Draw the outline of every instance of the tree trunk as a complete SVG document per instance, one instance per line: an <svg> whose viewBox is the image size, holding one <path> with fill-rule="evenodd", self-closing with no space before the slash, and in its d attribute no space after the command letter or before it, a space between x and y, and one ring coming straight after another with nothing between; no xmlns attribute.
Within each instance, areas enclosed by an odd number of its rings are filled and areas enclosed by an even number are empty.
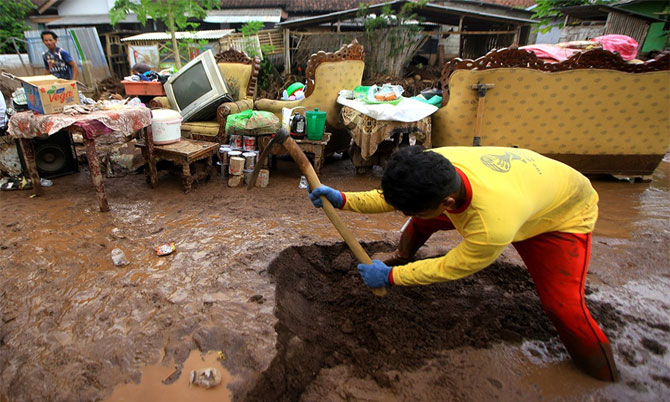
<svg viewBox="0 0 670 402"><path fill-rule="evenodd" d="M173 53L175 58L176 67L178 70L182 67L179 49L176 37L175 28L174 15L174 11L170 10L168 14L168 27L170 32L173 49Z"/></svg>

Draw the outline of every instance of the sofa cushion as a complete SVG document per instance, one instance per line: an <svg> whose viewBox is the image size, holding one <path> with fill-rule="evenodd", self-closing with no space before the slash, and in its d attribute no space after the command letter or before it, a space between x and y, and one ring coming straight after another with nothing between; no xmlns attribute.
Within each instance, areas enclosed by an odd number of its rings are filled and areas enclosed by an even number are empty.
<svg viewBox="0 0 670 402"><path fill-rule="evenodd" d="M244 99L248 97L246 93L252 73L252 66L248 64L236 63L218 63L218 65L231 90L233 99L237 100Z"/></svg>
<svg viewBox="0 0 670 402"><path fill-rule="evenodd" d="M670 130L670 71L663 71L632 74L614 70L584 69L550 73L522 68L504 68L484 70L458 70L453 73L449 81L450 98L446 106L433 115L433 145L438 146L472 145L478 104L476 93L471 87L478 83L495 84L494 88L487 92L481 135L481 145L516 146L532 149L540 153L552 153L589 155L610 154L665 154L668 146L667 134Z"/></svg>
<svg viewBox="0 0 670 402"><path fill-rule="evenodd" d="M217 121L201 121L199 122L192 122L182 123L182 130L189 131L193 134L214 137L218 135L219 131L219 125Z"/></svg>
<svg viewBox="0 0 670 402"><path fill-rule="evenodd" d="M288 101L264 99L257 100L255 104L257 109L271 111L281 119L282 107L291 108L301 106L309 110L316 108L326 112L326 122L330 128L336 127L345 128L340 122L339 114L342 106L337 103L339 91L345 89L352 90L361 83L364 66L364 62L359 60L346 60L334 62L322 62L315 71L314 88L313 92L304 99L295 101Z"/></svg>

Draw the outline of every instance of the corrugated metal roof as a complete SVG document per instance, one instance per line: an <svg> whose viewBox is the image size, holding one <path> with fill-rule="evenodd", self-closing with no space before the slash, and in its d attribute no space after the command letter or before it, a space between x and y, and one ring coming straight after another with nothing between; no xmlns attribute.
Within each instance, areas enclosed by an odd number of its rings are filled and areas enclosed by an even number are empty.
<svg viewBox="0 0 670 402"><path fill-rule="evenodd" d="M272 22L280 22L282 17L282 8L273 8L257 9L247 8L245 9L236 9L212 10L207 12L207 16L204 20L205 22L214 23L246 23L251 21Z"/></svg>
<svg viewBox="0 0 670 402"><path fill-rule="evenodd" d="M358 7L361 2L370 5L384 3L386 0L368 0L364 1L358 0L221 0L221 8L238 8L261 7L281 7L290 14L295 13L303 13L318 14L326 12L330 12L346 10ZM509 9L513 8L526 7L535 4L535 0L455 0L454 2L477 4L495 5ZM432 3L449 3L449 1L444 1L436 0Z"/></svg>
<svg viewBox="0 0 670 402"><path fill-rule="evenodd" d="M219 39L235 31L234 29L222 29L220 30L207 30L192 32L176 32L177 39L212 40ZM171 38L170 34L165 32L152 32L150 33L145 33L132 36L121 39L121 42L136 41L163 41L170 40Z"/></svg>
<svg viewBox="0 0 670 402"><path fill-rule="evenodd" d="M435 5L430 3L414 10L417 15L426 19L426 21L430 21L454 25L452 21L447 20L447 16L466 16L473 19L487 20L491 21L522 24L533 24L538 22L530 19L482 12L448 6ZM304 26L317 25L323 23L336 21L342 19L348 19L355 18L358 12L358 8L335 12L318 16L304 18L282 22L277 25L283 28L294 28ZM381 4L373 5L369 6L369 12L374 13L383 8L387 3L394 7L401 7L407 0L399 0Z"/></svg>
<svg viewBox="0 0 670 402"><path fill-rule="evenodd" d="M86 15L66 16L44 24L49 27L56 26L70 26L85 25L87 26L103 24L110 24L110 18L109 14L97 14L93 15ZM137 23L139 22L135 14L130 14L120 23Z"/></svg>
<svg viewBox="0 0 670 402"><path fill-rule="evenodd" d="M665 22L662 19L642 14L632 11L616 7L612 7L607 5L584 5L580 6L575 6L558 8L559 11L566 15L585 20L591 19L598 20L606 20L609 13L612 12L618 12L650 22Z"/></svg>

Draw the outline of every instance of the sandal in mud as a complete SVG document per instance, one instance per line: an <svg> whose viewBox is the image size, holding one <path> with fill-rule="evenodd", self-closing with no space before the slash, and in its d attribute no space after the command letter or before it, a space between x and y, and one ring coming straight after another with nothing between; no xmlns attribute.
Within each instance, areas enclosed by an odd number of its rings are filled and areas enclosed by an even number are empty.
<svg viewBox="0 0 670 402"><path fill-rule="evenodd" d="M10 177L9 181L0 186L0 190L6 191L21 190L25 190L32 189L32 185L31 181L22 176L19 177Z"/></svg>

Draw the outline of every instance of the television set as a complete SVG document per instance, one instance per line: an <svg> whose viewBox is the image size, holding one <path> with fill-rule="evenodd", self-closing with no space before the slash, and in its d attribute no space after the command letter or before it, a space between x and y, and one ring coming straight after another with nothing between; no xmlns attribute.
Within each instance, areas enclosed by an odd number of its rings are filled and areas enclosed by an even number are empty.
<svg viewBox="0 0 670 402"><path fill-rule="evenodd" d="M192 60L169 78L164 87L167 96L172 107L180 113L184 121L205 121L215 118L217 108L221 103L231 101L230 91L213 56L212 51L208 50Z"/></svg>

